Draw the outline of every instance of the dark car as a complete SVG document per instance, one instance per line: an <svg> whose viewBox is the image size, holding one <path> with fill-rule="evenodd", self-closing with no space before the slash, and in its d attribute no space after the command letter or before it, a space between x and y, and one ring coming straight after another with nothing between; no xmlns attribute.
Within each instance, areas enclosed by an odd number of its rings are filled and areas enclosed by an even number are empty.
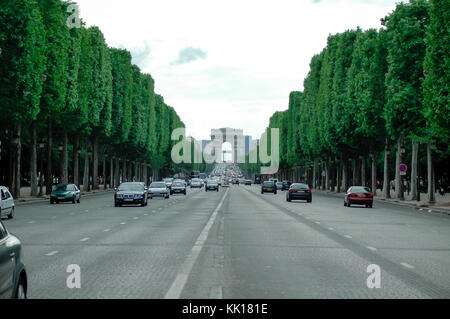
<svg viewBox="0 0 450 319"><path fill-rule="evenodd" d="M25 266L22 260L22 248L20 240L16 237L8 232L4 225L0 220L0 299L9 298L26 299L27 293L27 275Z"/></svg>
<svg viewBox="0 0 450 319"><path fill-rule="evenodd" d="M80 203L81 193L80 191L75 184L60 184L56 186L55 187L51 194L50 199L50 204L58 203L61 202L65 202Z"/></svg>
<svg viewBox="0 0 450 319"><path fill-rule="evenodd" d="M185 182L174 181L171 186L170 193L170 195L173 195L175 193L183 194L186 195L186 186Z"/></svg>
<svg viewBox="0 0 450 319"><path fill-rule="evenodd" d="M245 181L244 185L251 186L252 183L251 180L245 180Z"/></svg>
<svg viewBox="0 0 450 319"><path fill-rule="evenodd" d="M312 201L312 195L310 187L306 184L300 183L295 183L291 184L289 189L287 193L286 194L286 201L290 202L293 200L305 200L309 203L313 202Z"/></svg>
<svg viewBox="0 0 450 319"><path fill-rule="evenodd" d="M290 187L292 183L288 181L282 181L282 188L283 192L285 190L289 190Z"/></svg>
<svg viewBox="0 0 450 319"><path fill-rule="evenodd" d="M271 181L264 181L261 187L261 194L268 192L272 193L277 194L277 188L275 182Z"/></svg>
<svg viewBox="0 0 450 319"><path fill-rule="evenodd" d="M119 187L115 189L114 200L115 206L121 206L125 204L140 204L141 206L145 206L148 204L147 199L147 190L142 183L136 182L127 182L119 185Z"/></svg>
<svg viewBox="0 0 450 319"><path fill-rule="evenodd" d="M347 191L344 197L344 206L348 206L349 207L353 204L361 205L365 205L367 207L372 208L373 206L373 194L368 187L360 186L351 186Z"/></svg>
<svg viewBox="0 0 450 319"><path fill-rule="evenodd" d="M153 199L153 197L163 197L164 199L168 199L169 197L169 193L170 191L166 183L162 181L157 181L159 182L153 182L148 189L148 197L149 195L150 199Z"/></svg>
<svg viewBox="0 0 450 319"><path fill-rule="evenodd" d="M219 185L217 181L213 180L209 180L206 182L205 189L206 193L209 190L216 190L218 193L219 189Z"/></svg>

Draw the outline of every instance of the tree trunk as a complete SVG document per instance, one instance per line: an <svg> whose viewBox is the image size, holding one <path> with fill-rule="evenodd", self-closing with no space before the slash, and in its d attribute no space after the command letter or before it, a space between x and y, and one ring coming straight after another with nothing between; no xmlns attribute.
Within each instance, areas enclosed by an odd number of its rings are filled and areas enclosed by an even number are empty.
<svg viewBox="0 0 450 319"><path fill-rule="evenodd" d="M115 173L114 168L114 160L112 155L110 155L110 167L109 184L109 188L113 188L115 187L114 184Z"/></svg>
<svg viewBox="0 0 450 319"><path fill-rule="evenodd" d="M397 142L397 148L396 165L395 169L396 175L396 197L401 200L404 200L403 182L403 178L400 174L399 169L398 169L403 160L401 151L403 140L400 136Z"/></svg>
<svg viewBox="0 0 450 319"><path fill-rule="evenodd" d="M107 182L106 171L107 173L106 166L106 154L104 154L103 159L103 189L106 190L107 188Z"/></svg>
<svg viewBox="0 0 450 319"><path fill-rule="evenodd" d="M340 193L341 189L341 170L342 160L342 156L341 154L338 162L336 159L336 192L339 193Z"/></svg>
<svg viewBox="0 0 450 319"><path fill-rule="evenodd" d="M353 168L352 174L352 178L351 185L356 185L357 183L357 161L356 159L352 159L352 170Z"/></svg>
<svg viewBox="0 0 450 319"><path fill-rule="evenodd" d="M317 179L316 166L317 162L314 158L313 171L313 189L316 189L317 184L316 179Z"/></svg>
<svg viewBox="0 0 450 319"><path fill-rule="evenodd" d="M325 182L324 184L325 188L327 191L330 190L330 172L329 168L330 164L330 160L328 156L326 159L325 166Z"/></svg>
<svg viewBox="0 0 450 319"><path fill-rule="evenodd" d="M12 193L13 197L17 199L20 198L21 166L21 132L22 126L20 122L15 125L13 141L14 145L14 155L15 153L14 160L13 177L12 186Z"/></svg>
<svg viewBox="0 0 450 319"><path fill-rule="evenodd" d="M389 149L390 139L386 138L385 147L384 158L384 162L383 183L383 198L387 199L391 198L390 193L390 189L389 168L389 160L390 162L389 153Z"/></svg>
<svg viewBox="0 0 450 319"><path fill-rule="evenodd" d="M366 173L366 157L367 156L363 155L361 161L361 185L363 186L367 186Z"/></svg>
<svg viewBox="0 0 450 319"><path fill-rule="evenodd" d="M427 143L427 165L428 185L428 202L431 203L435 203L435 180L434 173L433 156L433 152L431 147L431 143Z"/></svg>
<svg viewBox="0 0 450 319"><path fill-rule="evenodd" d="M412 200L418 200L418 173L417 175L418 169L418 163L419 143L415 140L413 138L412 143L412 150L411 171L411 182L410 180L411 190Z"/></svg>
<svg viewBox="0 0 450 319"><path fill-rule="evenodd" d="M373 195L376 196L377 194L377 153L375 152L372 153L371 162L371 187Z"/></svg>
<svg viewBox="0 0 450 319"><path fill-rule="evenodd" d="M53 178L52 173L52 122L50 117L48 120L48 130L47 135L48 133L47 148L46 164L45 179L46 191L46 195L50 195L52 191Z"/></svg>
<svg viewBox="0 0 450 319"><path fill-rule="evenodd" d="M38 194L37 171L37 140L36 123L34 120L31 125L31 160L30 167L31 189L31 196L36 197Z"/></svg>
<svg viewBox="0 0 450 319"><path fill-rule="evenodd" d="M343 183L343 192L346 192L349 187L349 183L348 178L349 174L348 169L348 160L344 155L342 163L343 169L343 173L342 177Z"/></svg>
<svg viewBox="0 0 450 319"><path fill-rule="evenodd" d="M98 170L99 158L99 149L98 136L94 134L93 141L93 170L92 174L93 184L93 189L98 190L99 188L99 183L98 174L99 168Z"/></svg>
<svg viewBox="0 0 450 319"><path fill-rule="evenodd" d="M116 157L115 171L113 187L115 188L119 185L120 181L120 162L119 157Z"/></svg>
<svg viewBox="0 0 450 319"><path fill-rule="evenodd" d="M144 162L143 167L143 179L145 184L148 185L148 175L147 164L148 163Z"/></svg>
<svg viewBox="0 0 450 319"><path fill-rule="evenodd" d="M122 178L122 182L126 182L127 180L126 173L127 175L127 166L126 159L124 159L123 162Z"/></svg>
<svg viewBox="0 0 450 319"><path fill-rule="evenodd" d="M84 165L83 184L83 190L85 191L89 191L90 182L89 179L89 169L90 163L88 151L89 149L89 140L90 139L86 138L85 152L83 153L85 154L84 159Z"/></svg>
<svg viewBox="0 0 450 319"><path fill-rule="evenodd" d="M75 186L76 184L78 188L80 187L79 176L79 156L78 152L79 144L79 138L78 134L74 136L73 153L73 179Z"/></svg>
<svg viewBox="0 0 450 319"><path fill-rule="evenodd" d="M68 183L68 137L67 132L64 128L63 131L63 137L62 135L63 140L63 144L62 157L62 161L61 166L62 164L61 177L61 183Z"/></svg>

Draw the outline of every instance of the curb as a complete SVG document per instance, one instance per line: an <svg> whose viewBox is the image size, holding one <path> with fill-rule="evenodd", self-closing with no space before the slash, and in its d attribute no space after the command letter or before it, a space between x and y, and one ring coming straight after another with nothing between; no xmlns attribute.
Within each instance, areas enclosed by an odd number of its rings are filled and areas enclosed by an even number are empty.
<svg viewBox="0 0 450 319"><path fill-rule="evenodd" d="M398 201L393 201L380 198L374 198L374 201L387 203L412 208L422 212L433 213L437 213L441 214L448 215L450 216L450 209L448 210L444 209L436 208L432 206L424 205L419 206L416 204L403 203ZM316 190L317 193L327 195L343 198L343 193L328 192L318 191Z"/></svg>
<svg viewBox="0 0 450 319"><path fill-rule="evenodd" d="M44 195L43 197L31 200L26 201L16 200L14 201L15 206L29 205L33 204L42 203L48 202L50 198L48 195ZM113 192L115 190L110 189L111 190L105 190L89 192L83 192L81 193L81 197L87 197L99 195L106 194Z"/></svg>

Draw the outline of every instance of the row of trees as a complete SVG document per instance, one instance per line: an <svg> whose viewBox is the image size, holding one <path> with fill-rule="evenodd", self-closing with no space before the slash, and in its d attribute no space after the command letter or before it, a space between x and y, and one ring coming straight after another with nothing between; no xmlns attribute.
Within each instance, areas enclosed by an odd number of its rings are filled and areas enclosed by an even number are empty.
<svg viewBox="0 0 450 319"><path fill-rule="evenodd" d="M329 36L326 48L311 60L310 71L304 82L304 92L294 92L290 94L288 111L274 113L265 134L270 135L270 128L280 128L281 173L288 178L306 178L315 186L340 191L347 188L351 183L367 185L370 180L374 193L376 189L378 167L383 163L383 197L390 197L390 181L395 178L398 198L404 198L398 166L405 161L410 165L410 182L413 198L420 196L418 189L418 168L423 166L424 154L420 152L419 144L426 145L429 200L434 201L434 164L439 163L443 174L448 170L450 124L449 120L450 108L449 92L450 82L449 30L450 2L443 0L412 0L408 3L400 3L392 13L382 20L382 29L363 31L359 29ZM391 163L390 153L396 151L395 166ZM366 174L368 163L372 166L370 178ZM254 170L259 167L246 165L248 170ZM353 176L349 176L351 169Z"/></svg>
<svg viewBox="0 0 450 319"><path fill-rule="evenodd" d="M58 176L60 182L67 182L71 175L75 184L82 184L87 190L90 178L94 189L99 187L99 162L103 172L103 179L108 174L111 186L134 176L147 179L150 174L149 166L154 173L171 166L170 149L175 142L170 139L170 133L174 128L185 127L174 109L165 103L163 97L154 92L154 81L149 74L143 74L137 66L132 64L131 53L125 50L108 47L101 31L96 27L86 28L83 23L78 27L73 27L70 7L73 3L56 0L3 0L0 9L0 111L2 160L1 173L2 184L10 186L15 197L20 196L20 186L24 176L29 178L32 197L38 194L37 179L42 170L37 166L44 166L47 194L51 191L54 176ZM84 173L80 174L79 165L80 155L84 160ZM45 160L41 165L37 158Z"/></svg>

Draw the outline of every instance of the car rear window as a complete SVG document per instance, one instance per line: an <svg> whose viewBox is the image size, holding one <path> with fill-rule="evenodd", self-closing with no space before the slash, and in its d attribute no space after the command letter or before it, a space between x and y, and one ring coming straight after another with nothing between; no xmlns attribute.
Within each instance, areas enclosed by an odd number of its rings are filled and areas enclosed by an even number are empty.
<svg viewBox="0 0 450 319"><path fill-rule="evenodd" d="M367 187L352 187L351 190L353 192L360 192L364 193L367 192L371 192L369 188Z"/></svg>
<svg viewBox="0 0 450 319"><path fill-rule="evenodd" d="M274 186L274 182L269 182L271 181L267 182L264 182L264 185L267 186Z"/></svg>
<svg viewBox="0 0 450 319"><path fill-rule="evenodd" d="M150 186L150 188L166 188L166 184L161 182L159 183L152 183Z"/></svg>
<svg viewBox="0 0 450 319"><path fill-rule="evenodd" d="M309 188L309 186L305 184L292 184L291 187L292 188L296 190L308 190Z"/></svg>
<svg viewBox="0 0 450 319"><path fill-rule="evenodd" d="M69 185L58 185L55 187L55 191L66 191L68 186Z"/></svg>

